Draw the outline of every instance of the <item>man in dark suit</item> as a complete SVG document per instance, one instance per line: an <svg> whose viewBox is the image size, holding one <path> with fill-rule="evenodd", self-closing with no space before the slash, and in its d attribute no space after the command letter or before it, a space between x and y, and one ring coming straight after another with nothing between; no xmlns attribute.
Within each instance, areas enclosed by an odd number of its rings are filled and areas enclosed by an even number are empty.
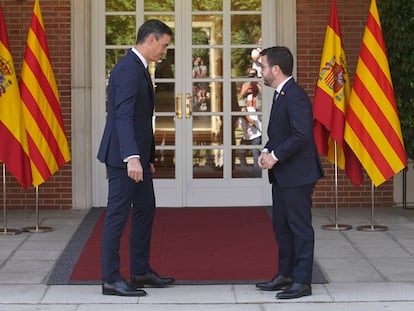
<svg viewBox="0 0 414 311"><path fill-rule="evenodd" d="M269 138L258 160L261 169L268 169L269 179L272 185L272 196L273 200L272 213L273 228L279 248L279 262L278 273L271 281L255 284L260 290L283 290L275 296L280 299L296 298L312 294L311 287L314 250L314 234L311 211L313 190L317 180L323 176L323 171L314 141L312 106L306 93L294 80L292 76L293 66L293 56L288 48L279 46L265 49L261 52L262 68L262 75L264 84L276 89L273 101L267 133Z"/></svg>
<svg viewBox="0 0 414 311"><path fill-rule="evenodd" d="M108 97L107 120L97 158L106 164L108 181L108 201L101 247L102 269L102 294L107 295L132 296L143 296L147 293L140 288L146 285L161 286L173 283L175 279L168 277L162 277L152 270L149 263L151 237L153 221L155 213L155 199L152 176L155 170L154 165L155 149L152 122L154 107L154 94L153 85L147 69L148 62L158 61L165 55L172 36L172 31L167 25L158 20L148 20L138 30L136 45L116 64L111 73L107 90ZM130 283L123 279L120 274L120 256L119 252L120 242L129 214L132 219L130 246L130 266L131 278Z"/></svg>

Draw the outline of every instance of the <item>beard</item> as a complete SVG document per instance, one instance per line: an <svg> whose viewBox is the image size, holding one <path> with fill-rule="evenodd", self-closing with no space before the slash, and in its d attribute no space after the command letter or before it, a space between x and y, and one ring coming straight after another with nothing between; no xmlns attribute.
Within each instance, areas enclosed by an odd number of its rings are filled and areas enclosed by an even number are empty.
<svg viewBox="0 0 414 311"><path fill-rule="evenodd" d="M273 77L266 76L262 76L263 81L264 85L268 86L272 86L270 85L272 84L274 79L273 78Z"/></svg>

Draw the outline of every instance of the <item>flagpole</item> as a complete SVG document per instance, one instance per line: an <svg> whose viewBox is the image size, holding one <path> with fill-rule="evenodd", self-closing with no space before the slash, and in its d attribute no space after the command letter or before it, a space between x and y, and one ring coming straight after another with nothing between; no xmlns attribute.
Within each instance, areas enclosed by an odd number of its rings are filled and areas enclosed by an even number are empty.
<svg viewBox="0 0 414 311"><path fill-rule="evenodd" d="M339 204L338 203L338 175L337 154L337 143L338 142L334 141L334 147L335 177L335 220L334 224L332 224L322 225L321 228L327 230L334 230L339 231L348 230L352 228L352 226L351 225L343 224L339 224L337 223L338 211Z"/></svg>
<svg viewBox="0 0 414 311"><path fill-rule="evenodd" d="M39 207L38 200L39 202L38 196L39 198L38 190L38 186L35 187L36 193L36 201L35 212L36 222L34 227L26 227L22 229L24 230L22 231L35 233L40 232L46 232L53 231L53 227L39 226Z"/></svg>
<svg viewBox="0 0 414 311"><path fill-rule="evenodd" d="M2 163L3 179L3 216L4 226L2 230L1 228L0 234L9 235L19 234L22 232L21 231L17 229L13 229L7 228L7 216L6 197L6 172L5 163Z"/></svg>
<svg viewBox="0 0 414 311"><path fill-rule="evenodd" d="M371 188L371 201L372 199L371 208L371 225L367 225L359 226L358 225L357 230L362 231L368 231L372 232L379 231L387 231L389 227L380 225L374 225L374 184L372 181Z"/></svg>

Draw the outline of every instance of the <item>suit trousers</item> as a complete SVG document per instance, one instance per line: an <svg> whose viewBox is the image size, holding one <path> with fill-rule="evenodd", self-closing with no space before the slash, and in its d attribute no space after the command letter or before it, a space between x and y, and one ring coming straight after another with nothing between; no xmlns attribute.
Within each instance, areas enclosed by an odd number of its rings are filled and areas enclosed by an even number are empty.
<svg viewBox="0 0 414 311"><path fill-rule="evenodd" d="M149 271L150 267L149 263L152 228L155 212L155 197L151 169L148 167L144 169L144 180L138 183L128 177L126 168L119 168L107 166L108 176L108 202L101 244L102 274L103 281L108 282L115 282L121 280L120 267L120 242L126 224L131 214L131 228L129 244L130 256L130 270L131 274L143 274Z"/></svg>
<svg viewBox="0 0 414 311"><path fill-rule="evenodd" d="M315 183L305 185L286 188L280 188L273 182L272 189L273 203L272 216L273 228L279 248L279 265L278 274L292 278L294 282L305 284L311 284L312 280L314 249L314 231L312 225L312 216L311 212L312 204L312 194Z"/></svg>

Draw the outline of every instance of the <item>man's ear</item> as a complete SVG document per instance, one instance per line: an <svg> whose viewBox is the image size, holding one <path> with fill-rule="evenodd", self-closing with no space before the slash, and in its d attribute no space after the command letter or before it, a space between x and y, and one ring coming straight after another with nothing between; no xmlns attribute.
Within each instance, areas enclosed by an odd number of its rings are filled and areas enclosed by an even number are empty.
<svg viewBox="0 0 414 311"><path fill-rule="evenodd" d="M154 35L154 33L153 35L152 33L148 35L147 40L148 43L152 44L156 39Z"/></svg>
<svg viewBox="0 0 414 311"><path fill-rule="evenodd" d="M276 65L272 66L272 72L273 74L277 74L280 70L280 69L279 65Z"/></svg>

